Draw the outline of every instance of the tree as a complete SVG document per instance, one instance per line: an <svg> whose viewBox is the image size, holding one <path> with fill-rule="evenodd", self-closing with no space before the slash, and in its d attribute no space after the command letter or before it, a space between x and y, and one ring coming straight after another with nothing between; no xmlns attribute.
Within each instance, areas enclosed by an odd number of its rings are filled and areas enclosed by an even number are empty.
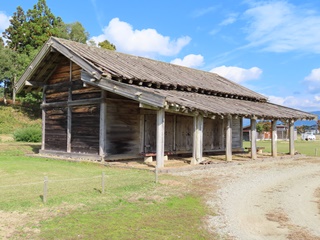
<svg viewBox="0 0 320 240"><path fill-rule="evenodd" d="M256 128L258 133L266 132L270 132L271 128L271 123L268 121L261 121L257 123Z"/></svg>
<svg viewBox="0 0 320 240"><path fill-rule="evenodd" d="M8 46L15 51L20 52L24 52L24 51L26 43L25 37L26 39L26 31L25 27L26 21L26 16L23 9L19 6L18 6L16 11L13 15L13 16L10 20L10 25L3 33L3 38L7 40L6 41Z"/></svg>
<svg viewBox="0 0 320 240"><path fill-rule="evenodd" d="M27 34L26 32L27 37L26 42L27 40L27 47L29 47L28 51L33 49L37 49L43 45L51 36L62 37L64 34L61 27L65 25L60 17L55 17L46 3L46 0L38 0L38 4L34 5L33 9L29 9L27 12Z"/></svg>
<svg viewBox="0 0 320 240"><path fill-rule="evenodd" d="M34 50L40 47L48 40L50 36L63 37L67 36L65 29L65 25L60 17L55 17L47 5L45 0L38 0L38 3L34 5L33 9L29 9L26 15L23 9L19 6L13 17L10 21L10 25L3 34L3 36L7 41L8 47L19 53L23 53L28 54Z"/></svg>
<svg viewBox="0 0 320 240"><path fill-rule="evenodd" d="M73 22L75 23L67 24L65 25L68 36L67 38L74 41L82 43L86 43L89 37L89 33L88 33L80 22Z"/></svg>
<svg viewBox="0 0 320 240"><path fill-rule="evenodd" d="M98 46L100 46L102 48L110 50L116 50L116 46L108 41L109 40L106 40L102 42L99 42Z"/></svg>
<svg viewBox="0 0 320 240"><path fill-rule="evenodd" d="M18 76L23 75L22 74L29 63L33 58L37 52L36 50L31 51L28 55L23 53L19 53L11 49L7 46L0 44L0 86L3 90L4 100L6 99L8 93L12 92L12 88L14 83L14 79Z"/></svg>

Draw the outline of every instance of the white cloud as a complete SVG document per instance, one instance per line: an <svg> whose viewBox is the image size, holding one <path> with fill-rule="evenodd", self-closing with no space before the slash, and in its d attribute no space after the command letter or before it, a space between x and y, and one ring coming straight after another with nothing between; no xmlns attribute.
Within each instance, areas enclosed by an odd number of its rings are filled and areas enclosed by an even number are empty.
<svg viewBox="0 0 320 240"><path fill-rule="evenodd" d="M257 67L253 67L249 69L247 69L231 66L228 67L224 65L222 66L211 69L210 72L213 72L218 74L228 79L238 83L245 82L245 81L258 79L262 73L262 71L261 69Z"/></svg>
<svg viewBox="0 0 320 240"><path fill-rule="evenodd" d="M291 102L294 97L290 96L286 97L270 96L268 98L270 102L276 104L285 106L283 105L285 105L289 102Z"/></svg>
<svg viewBox="0 0 320 240"><path fill-rule="evenodd" d="M230 14L229 14L227 18L222 21L219 25L222 26L224 26L232 24L237 20L238 14L234 13Z"/></svg>
<svg viewBox="0 0 320 240"><path fill-rule="evenodd" d="M320 107L320 96L315 96L309 95L303 96L303 95L299 97L290 96L284 97L272 96L268 96L269 101L272 103L292 108L299 109L303 111L311 112L312 111L319 111Z"/></svg>
<svg viewBox="0 0 320 240"><path fill-rule="evenodd" d="M247 39L250 42L248 46L256 46L263 47L263 50L275 52L285 52L294 50L320 53L320 33L319 29L320 23L320 15L311 9L307 9L302 6L296 6L284 0L277 1L260 1L253 4L251 8L244 13L244 17L249 20L247 29L246 27Z"/></svg>
<svg viewBox="0 0 320 240"><path fill-rule="evenodd" d="M186 55L183 59L177 58L171 61L171 63L178 65L189 67L196 67L200 66L204 64L204 60L203 56L199 54L198 55L192 54Z"/></svg>
<svg viewBox="0 0 320 240"><path fill-rule="evenodd" d="M313 69L310 74L306 77L305 78L304 80L307 86L309 92L312 93L320 93L320 68L316 68L318 69Z"/></svg>
<svg viewBox="0 0 320 240"><path fill-rule="evenodd" d="M5 14L6 13L0 12L0 30L3 31L9 27L10 23L10 17Z"/></svg>
<svg viewBox="0 0 320 240"><path fill-rule="evenodd" d="M314 98L316 102L320 102L320 95L316 95Z"/></svg>
<svg viewBox="0 0 320 240"><path fill-rule="evenodd" d="M192 15L193 15L194 18L200 17L216 10L216 7L207 7L209 8L198 9L194 11Z"/></svg>
<svg viewBox="0 0 320 240"><path fill-rule="evenodd" d="M134 30L132 26L125 22L119 20L119 18L114 18L108 23L110 24L103 29L103 34L91 38L97 43L101 42L107 39L116 46L117 50L128 53L144 56L148 56L152 55L157 54L165 56L171 56L176 54L180 52L182 48L191 42L191 38L187 36L181 37L175 40L171 40L170 37L161 35L154 29L150 29Z"/></svg>

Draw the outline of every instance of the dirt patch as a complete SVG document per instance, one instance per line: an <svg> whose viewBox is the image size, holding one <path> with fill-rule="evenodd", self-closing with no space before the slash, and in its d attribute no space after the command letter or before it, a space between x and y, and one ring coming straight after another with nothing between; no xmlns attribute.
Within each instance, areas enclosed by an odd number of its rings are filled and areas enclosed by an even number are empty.
<svg viewBox="0 0 320 240"><path fill-rule="evenodd" d="M286 225L287 225L287 224L289 220L288 216L283 212L284 211L279 210L278 211L270 213L268 213L266 214L266 218L270 221L278 222L282 227Z"/></svg>
<svg viewBox="0 0 320 240"><path fill-rule="evenodd" d="M306 230L297 230L299 231L294 231L288 235L288 239L291 240L319 240L320 238L320 237L313 236L309 234Z"/></svg>
<svg viewBox="0 0 320 240"><path fill-rule="evenodd" d="M290 229L287 238L289 240L320 240L320 237L315 236L311 234L307 231L298 226L291 224L290 225L290 220L288 216L285 214L283 210L280 209L276 211L271 213L266 214L266 218L270 221L273 221L279 223L280 227Z"/></svg>
<svg viewBox="0 0 320 240"><path fill-rule="evenodd" d="M0 137L0 142L10 142L14 141L14 139L12 135L10 134L1 134Z"/></svg>
<svg viewBox="0 0 320 240"><path fill-rule="evenodd" d="M316 201L318 205L319 213L320 215L320 188L318 188L317 190L316 188L315 194L314 194L316 198Z"/></svg>
<svg viewBox="0 0 320 240"><path fill-rule="evenodd" d="M59 207L53 208L48 208L46 207L38 209L39 210L25 211L24 213L14 212L10 212L0 211L0 239L13 239L11 238L18 239L30 239L30 237L34 236L40 232L39 227L40 229L40 222L57 216L64 216L76 209L85 206L80 204L76 206L67 205L63 205Z"/></svg>
<svg viewBox="0 0 320 240"><path fill-rule="evenodd" d="M241 163L235 163L203 170L197 170L190 172L180 173L180 175L187 176L192 183L195 191L206 199L208 205L216 214L209 216L207 224L213 233L218 233L222 239L256 239L271 240L294 239L320 240L320 219L319 209L320 195L319 191L320 185L320 170L319 159L311 158L298 159L298 157L281 159L260 161L249 161Z"/></svg>

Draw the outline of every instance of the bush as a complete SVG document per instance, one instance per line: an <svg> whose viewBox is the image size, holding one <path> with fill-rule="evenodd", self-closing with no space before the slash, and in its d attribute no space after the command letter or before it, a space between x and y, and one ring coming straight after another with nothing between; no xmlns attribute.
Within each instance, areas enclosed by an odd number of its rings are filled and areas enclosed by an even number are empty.
<svg viewBox="0 0 320 240"><path fill-rule="evenodd" d="M32 142L40 142L42 137L42 133L41 128L34 126L30 126L30 127L19 129L14 132L14 137L15 141Z"/></svg>

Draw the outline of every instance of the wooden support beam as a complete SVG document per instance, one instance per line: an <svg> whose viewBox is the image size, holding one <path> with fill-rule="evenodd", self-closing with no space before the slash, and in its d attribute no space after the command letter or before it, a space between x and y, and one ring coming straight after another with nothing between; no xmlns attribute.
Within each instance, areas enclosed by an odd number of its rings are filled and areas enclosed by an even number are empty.
<svg viewBox="0 0 320 240"><path fill-rule="evenodd" d="M50 53L52 43L49 42L45 44L40 51L36 56L32 62L29 67L23 74L18 82L17 81L16 88L18 94L22 89L25 84L25 83L36 70L39 65L45 57L46 55Z"/></svg>
<svg viewBox="0 0 320 240"><path fill-rule="evenodd" d="M93 82L90 80L94 77L85 71L81 71L81 80L85 82L90 85L94 86L99 87L107 91L112 92L119 95L151 106L157 107L161 107L161 108L165 106L165 97L161 95L157 94L152 91L148 90L144 90L143 88L134 86L108 79L104 78L100 81L97 81Z"/></svg>
<svg viewBox="0 0 320 240"><path fill-rule="evenodd" d="M69 106L67 110L67 152L70 153L71 151L71 136L72 132L71 134L72 124L72 108Z"/></svg>
<svg viewBox="0 0 320 240"><path fill-rule="evenodd" d="M156 148L156 162L157 168L163 168L164 166L164 150L165 132L165 110L163 109L161 109L157 111L157 132L156 137L157 135Z"/></svg>
<svg viewBox="0 0 320 240"><path fill-rule="evenodd" d="M273 157L277 157L277 130L276 126L277 120L272 120L271 123L272 132L271 145L271 152Z"/></svg>
<svg viewBox="0 0 320 240"><path fill-rule="evenodd" d="M72 130L72 107L70 106L68 106L67 117L67 152L70 153L71 151ZM72 89L71 84L69 84L68 97L68 101L72 101ZM69 81L71 83L72 81L72 62L70 59Z"/></svg>
<svg viewBox="0 0 320 240"><path fill-rule="evenodd" d="M257 137L256 122L256 118L254 117L252 118L251 119L251 158L254 160L258 159L257 158L257 152L256 141Z"/></svg>
<svg viewBox="0 0 320 240"><path fill-rule="evenodd" d="M46 126L46 113L45 109L42 109L42 139L41 150L45 150L45 146L46 132L45 130ZM43 96L42 103L45 104L46 100L46 87L44 87L43 90Z"/></svg>
<svg viewBox="0 0 320 240"><path fill-rule="evenodd" d="M226 121L226 146L225 151L226 149L226 153L225 157L226 161L232 161L232 119L231 115L228 115L225 121Z"/></svg>
<svg viewBox="0 0 320 240"><path fill-rule="evenodd" d="M192 166L193 165L198 164L202 161L203 147L203 116L199 114L200 115L194 116L194 124L193 143L193 157L191 161Z"/></svg>
<svg viewBox="0 0 320 240"><path fill-rule="evenodd" d="M99 156L101 157L101 161L103 161L107 155L106 150L107 135L106 130L107 124L106 120L107 118L107 114L106 91L102 90L101 94L100 113L100 120L99 139Z"/></svg>
<svg viewBox="0 0 320 240"><path fill-rule="evenodd" d="M289 120L289 152L292 157L295 153L294 144L294 120Z"/></svg>

